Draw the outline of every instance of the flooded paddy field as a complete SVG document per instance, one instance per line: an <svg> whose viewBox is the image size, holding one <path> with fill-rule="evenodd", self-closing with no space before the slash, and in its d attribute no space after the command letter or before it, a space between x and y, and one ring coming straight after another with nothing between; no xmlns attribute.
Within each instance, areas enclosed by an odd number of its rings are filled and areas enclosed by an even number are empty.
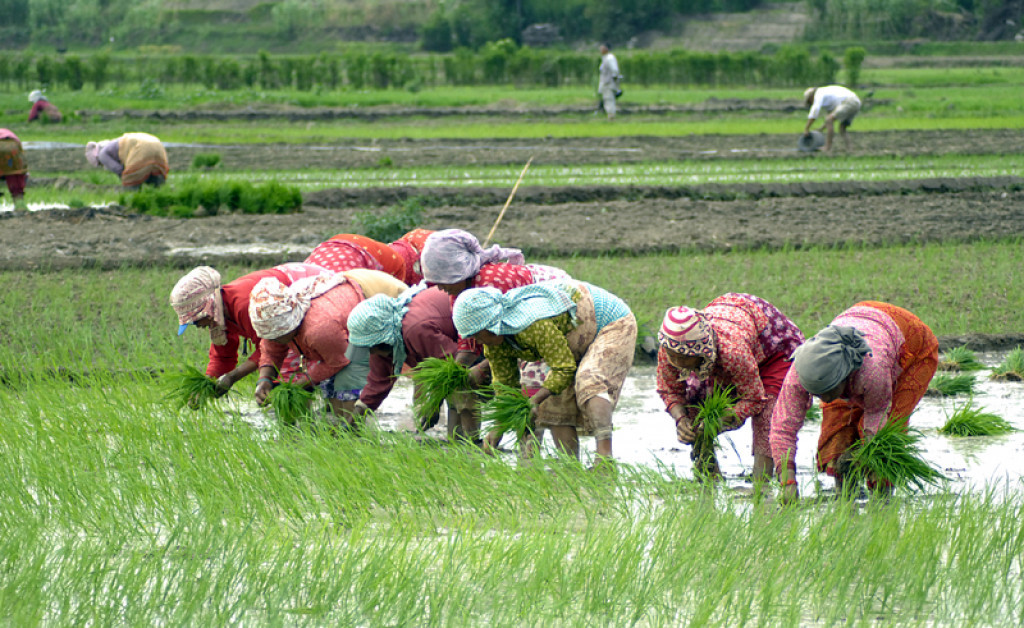
<svg viewBox="0 0 1024 628"><path fill-rule="evenodd" d="M992 487L1020 491L1024 477L1024 383L993 381L988 370L977 372L973 405L1004 418L1019 431L1008 435L980 437L950 437L938 431L955 409L969 403L970 399L963 395L946 397L926 395L911 418L911 425L923 433L921 445L923 457L950 479L947 487L952 493L981 492ZM693 478L689 447L676 441L674 424L655 391L655 369L652 365L632 368L614 416L614 457L621 462L665 471L682 478ZM747 425L720 438L719 463L728 487L739 494L746 494L752 487L750 475L753 462L751 429ZM815 471L814 458L820 425L809 421L798 434L797 475L803 495L830 494L835 486L831 477ZM370 423L372 429L412 434L417 433L412 412L412 388L408 379L402 378ZM272 412L264 412L248 401L239 401L229 413L270 434L276 432ZM424 434L422 438L440 441L447 440L446 422L443 417L439 424ZM594 439L585 437L580 439L583 462L590 465L594 455ZM980 361L990 367L1002 363L1004 352L987 352L978 355ZM502 443L502 455L514 464L514 438L507 434ZM545 455L554 455L549 437L545 437Z"/></svg>

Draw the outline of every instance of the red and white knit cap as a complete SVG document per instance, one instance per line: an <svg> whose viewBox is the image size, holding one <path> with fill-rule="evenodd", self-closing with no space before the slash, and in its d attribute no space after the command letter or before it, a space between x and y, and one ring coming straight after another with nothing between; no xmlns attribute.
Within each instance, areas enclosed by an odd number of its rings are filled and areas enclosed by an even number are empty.
<svg viewBox="0 0 1024 628"><path fill-rule="evenodd" d="M684 306L667 309L658 334L659 343L667 349L685 356L694 356L703 358L700 368L696 372L697 376L703 379L709 376L717 356L717 351L713 328L701 311Z"/></svg>

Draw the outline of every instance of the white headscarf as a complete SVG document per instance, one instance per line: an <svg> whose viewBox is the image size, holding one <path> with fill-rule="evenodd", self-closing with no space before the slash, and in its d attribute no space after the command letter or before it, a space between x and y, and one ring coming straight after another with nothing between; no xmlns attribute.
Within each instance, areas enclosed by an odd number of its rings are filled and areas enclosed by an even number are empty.
<svg viewBox="0 0 1024 628"><path fill-rule="evenodd" d="M345 275L338 273L320 275L300 279L287 286L275 277L265 277L255 285L250 295L249 306L249 314L253 327L260 338L276 339L286 335L299 327L313 300L346 281Z"/></svg>

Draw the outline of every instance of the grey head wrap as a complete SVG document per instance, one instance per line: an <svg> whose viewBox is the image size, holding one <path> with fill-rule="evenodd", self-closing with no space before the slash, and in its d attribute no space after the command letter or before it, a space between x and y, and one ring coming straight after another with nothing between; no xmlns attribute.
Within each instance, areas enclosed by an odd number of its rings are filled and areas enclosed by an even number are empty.
<svg viewBox="0 0 1024 628"><path fill-rule="evenodd" d="M487 249L482 248L477 238L468 232L456 229L450 229L433 232L426 240L421 254L420 263L424 279L433 284L453 284L474 277L483 265L504 260L511 264L520 265L524 264L524 256L519 249L502 247L495 245Z"/></svg>
<svg viewBox="0 0 1024 628"><path fill-rule="evenodd" d="M833 389L846 379L851 373L862 365L864 357L872 352L862 332L854 327L829 325L794 351L793 364L803 388L812 395L820 395Z"/></svg>

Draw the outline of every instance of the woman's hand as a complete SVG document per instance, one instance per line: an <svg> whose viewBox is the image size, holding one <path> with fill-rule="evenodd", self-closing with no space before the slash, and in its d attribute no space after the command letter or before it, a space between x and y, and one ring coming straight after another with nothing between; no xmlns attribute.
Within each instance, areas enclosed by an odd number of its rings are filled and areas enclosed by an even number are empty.
<svg viewBox="0 0 1024 628"><path fill-rule="evenodd" d="M685 410L682 405L675 405L670 410L670 414L676 422L677 439L681 442L688 444L693 444L696 439L696 433L691 419L686 415Z"/></svg>
<svg viewBox="0 0 1024 628"><path fill-rule="evenodd" d="M228 393L232 387L236 380L228 373L223 375L222 375L216 379L216 396L220 397Z"/></svg>
<svg viewBox="0 0 1024 628"><path fill-rule="evenodd" d="M267 401L269 394L273 388L273 381L269 378L260 378L255 389L254 394L255 399L259 405L264 405Z"/></svg>
<svg viewBox="0 0 1024 628"><path fill-rule="evenodd" d="M489 364L486 360L470 368L469 367L470 383L473 388L480 388L490 383L491 375Z"/></svg>
<svg viewBox="0 0 1024 628"><path fill-rule="evenodd" d="M548 389L542 386L530 399L532 416L536 419L536 418L540 404L552 396L552 392Z"/></svg>

